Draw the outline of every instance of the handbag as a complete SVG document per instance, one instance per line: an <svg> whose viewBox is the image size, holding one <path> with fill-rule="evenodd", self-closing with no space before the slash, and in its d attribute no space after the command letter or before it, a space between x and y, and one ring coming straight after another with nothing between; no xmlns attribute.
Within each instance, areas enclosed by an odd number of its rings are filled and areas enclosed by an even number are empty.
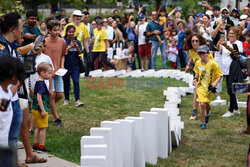
<svg viewBox="0 0 250 167"><path fill-rule="evenodd" d="M79 56L79 69L80 73L84 73L86 70L86 66L85 62L83 58Z"/></svg>

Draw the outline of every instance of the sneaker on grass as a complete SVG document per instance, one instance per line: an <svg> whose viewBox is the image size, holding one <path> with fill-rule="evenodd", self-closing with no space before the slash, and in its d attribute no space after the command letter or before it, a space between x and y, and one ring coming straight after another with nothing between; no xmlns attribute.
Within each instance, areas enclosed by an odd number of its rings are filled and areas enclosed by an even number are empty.
<svg viewBox="0 0 250 167"><path fill-rule="evenodd" d="M206 122L202 122L201 125L200 125L202 130L206 129Z"/></svg>
<svg viewBox="0 0 250 167"><path fill-rule="evenodd" d="M191 120L196 120L197 116L196 114L192 114L192 116L188 119Z"/></svg>
<svg viewBox="0 0 250 167"><path fill-rule="evenodd" d="M63 106L65 106L69 105L69 100L65 100L63 104Z"/></svg>
<svg viewBox="0 0 250 167"><path fill-rule="evenodd" d="M54 121L54 125L57 126L62 127L62 123L61 119L57 118L59 119L57 119Z"/></svg>
<svg viewBox="0 0 250 167"><path fill-rule="evenodd" d="M37 152L39 153L43 153L52 152L44 147L42 150L42 148L38 148Z"/></svg>
<svg viewBox="0 0 250 167"><path fill-rule="evenodd" d="M224 117L230 117L234 116L234 113L233 113L229 111L228 111L223 115L221 116Z"/></svg>
<svg viewBox="0 0 250 167"><path fill-rule="evenodd" d="M239 111L235 110L233 112L234 115L240 115L240 111L238 110Z"/></svg>
<svg viewBox="0 0 250 167"><path fill-rule="evenodd" d="M75 102L75 106L77 107L84 106L84 103L79 100Z"/></svg>

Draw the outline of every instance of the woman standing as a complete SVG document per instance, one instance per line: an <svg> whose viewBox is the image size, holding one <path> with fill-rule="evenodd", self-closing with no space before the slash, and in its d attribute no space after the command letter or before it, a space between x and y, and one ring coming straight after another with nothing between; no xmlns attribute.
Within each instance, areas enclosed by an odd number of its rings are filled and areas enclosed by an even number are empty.
<svg viewBox="0 0 250 167"><path fill-rule="evenodd" d="M230 27L228 31L228 36L229 41L227 41L220 39L217 45L217 47L222 53L222 70L223 74L226 78L227 87L227 91L230 97L230 103L229 110L221 117L230 117L235 115L239 115L240 113L237 103L236 95L232 92L232 83L235 82L243 82L243 76L239 75L229 75L235 72L239 72L236 74L241 74L242 72L240 68L233 69L231 64L236 57L236 54L234 54L235 51L233 45L238 47L239 54L243 52L243 47L242 42L238 40L239 35L237 29L237 27Z"/></svg>
<svg viewBox="0 0 250 167"><path fill-rule="evenodd" d="M66 53L65 57L64 68L68 70L66 74L63 76L64 88L64 92L65 100L63 105L69 105L69 97L70 81L70 77L71 75L73 82L74 86L75 102L75 106L77 107L82 106L85 104L84 103L80 101L80 92L79 79L80 75L79 64L79 55L82 54L82 49L80 41L78 40L74 37L75 33L75 26L71 25L68 25L66 29L66 34L64 38L67 45Z"/></svg>

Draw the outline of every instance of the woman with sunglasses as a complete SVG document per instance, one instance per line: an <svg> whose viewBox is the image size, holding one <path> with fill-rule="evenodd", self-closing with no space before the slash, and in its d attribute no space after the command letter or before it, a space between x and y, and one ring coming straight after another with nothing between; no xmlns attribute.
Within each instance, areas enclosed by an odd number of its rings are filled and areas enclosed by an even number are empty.
<svg viewBox="0 0 250 167"><path fill-rule="evenodd" d="M196 61L200 59L199 54L198 56L197 50L200 45L206 45L206 39L204 38L199 34L190 34L192 35L188 36L185 42L186 49L188 50L189 54L189 61L187 66L186 67L185 72L189 72L189 70L193 68L195 65ZM193 102L193 113L191 117L188 119L193 120L195 120L197 118L198 108L199 103L196 101L197 97L196 86L195 88L195 92ZM209 59L213 59L212 54L211 56L211 52L208 56ZM194 75L195 77L195 73L193 71Z"/></svg>

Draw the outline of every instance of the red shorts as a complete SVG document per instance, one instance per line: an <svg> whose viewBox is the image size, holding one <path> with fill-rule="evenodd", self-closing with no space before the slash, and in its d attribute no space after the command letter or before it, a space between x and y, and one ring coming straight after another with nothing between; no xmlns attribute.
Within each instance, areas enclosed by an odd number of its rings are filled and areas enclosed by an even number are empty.
<svg viewBox="0 0 250 167"><path fill-rule="evenodd" d="M147 44L139 45L139 57L150 57L151 56L151 52L152 44L150 43Z"/></svg>

